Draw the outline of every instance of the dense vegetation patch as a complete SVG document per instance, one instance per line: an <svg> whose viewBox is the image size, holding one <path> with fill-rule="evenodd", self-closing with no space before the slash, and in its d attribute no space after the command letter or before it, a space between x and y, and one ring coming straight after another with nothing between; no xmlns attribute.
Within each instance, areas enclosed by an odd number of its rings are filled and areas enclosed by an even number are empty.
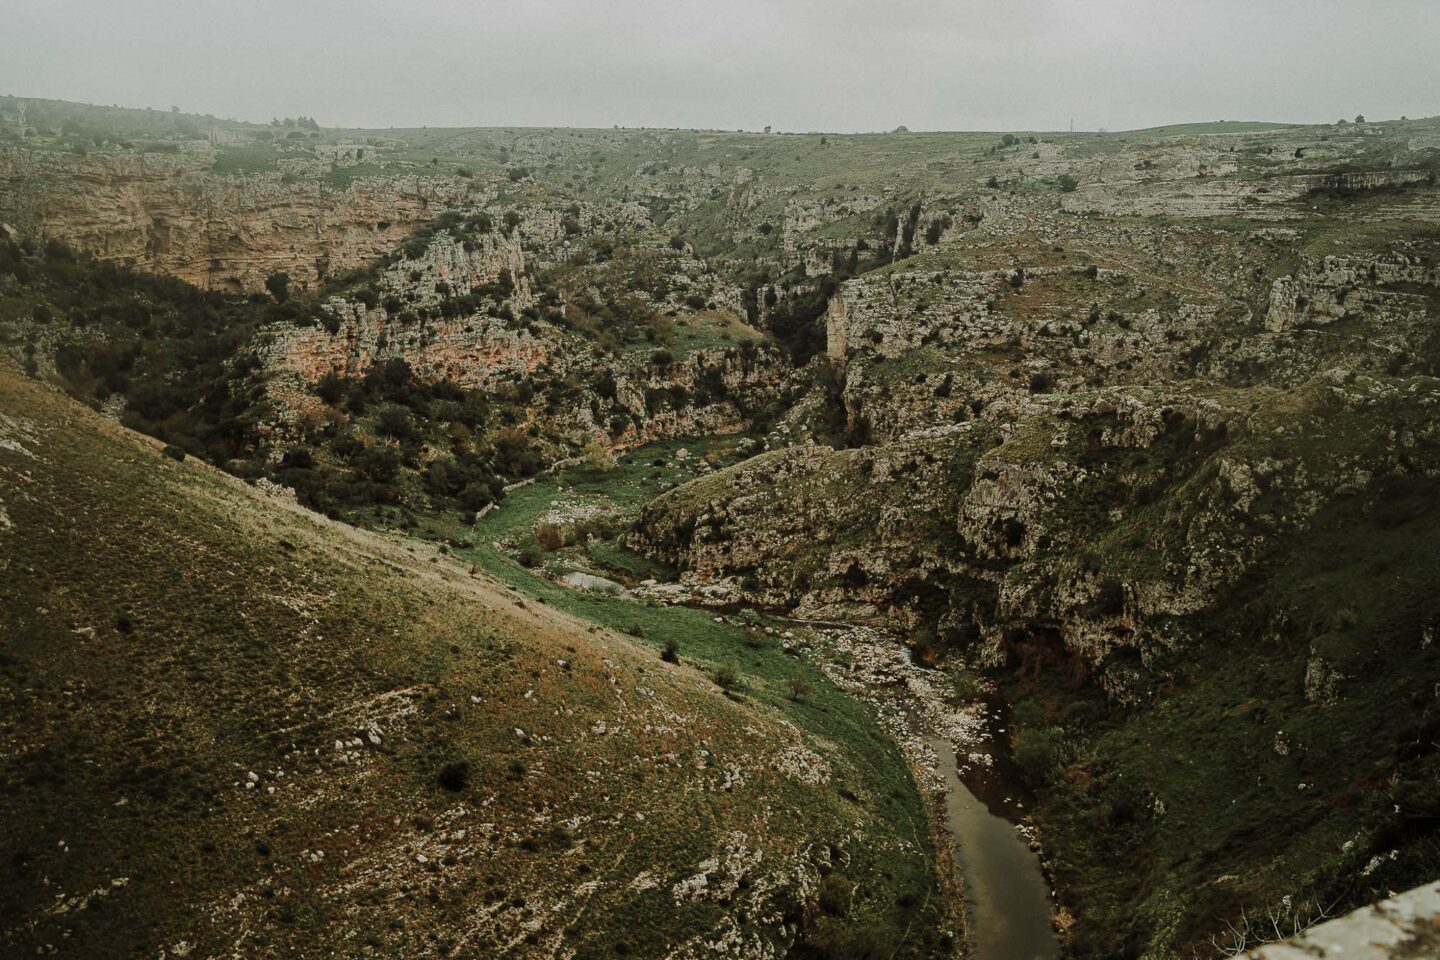
<svg viewBox="0 0 1440 960"><path fill-rule="evenodd" d="M250 352L255 333L266 325L307 322L320 312L314 299L290 294L282 280L273 283L272 297L238 297L201 291L182 281L117 266L52 243L44 246L0 241L0 276L9 275L12 287L0 317L24 332L21 347L28 373L39 374L44 353L61 385L76 398L96 407L123 400L122 423L249 479L264 477L293 488L303 504L335 516L362 517L361 511L389 508L401 522L412 509L475 511L500 498L505 483L531 475L544 464L534 436L516 426L529 393L492 397L447 381L419 378L402 358L379 363L360 377L324 376L314 386L316 411L288 432L275 431L275 410L258 357Z"/></svg>

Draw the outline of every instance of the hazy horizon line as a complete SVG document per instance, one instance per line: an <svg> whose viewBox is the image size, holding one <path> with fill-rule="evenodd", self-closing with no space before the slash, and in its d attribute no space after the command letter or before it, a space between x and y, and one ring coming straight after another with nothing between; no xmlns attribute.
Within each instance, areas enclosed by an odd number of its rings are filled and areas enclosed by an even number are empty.
<svg viewBox="0 0 1440 960"><path fill-rule="evenodd" d="M432 130L556 130L613 131L648 131L772 135L868 136L906 134L1018 133L1055 135L1108 133L1120 134L1177 127L1220 124L1261 124L1278 128L1334 125L1335 121L1322 121L1250 119L1189 119L1150 124L1145 126L1112 129L1102 125L1070 129L1034 127L912 128L903 124L887 129L773 129L744 127L644 125L617 123L560 124L554 123L435 123L374 126L344 123L324 123L314 116L299 114L315 120L321 129L341 131ZM177 106L134 105L71 99L63 97L8 92L0 96L17 100L45 101L89 107L165 113L178 112L184 115L260 127L270 126L282 116L276 112L268 119L251 119L229 115L221 115ZM1368 124L1428 119L1424 117L1366 118Z"/></svg>

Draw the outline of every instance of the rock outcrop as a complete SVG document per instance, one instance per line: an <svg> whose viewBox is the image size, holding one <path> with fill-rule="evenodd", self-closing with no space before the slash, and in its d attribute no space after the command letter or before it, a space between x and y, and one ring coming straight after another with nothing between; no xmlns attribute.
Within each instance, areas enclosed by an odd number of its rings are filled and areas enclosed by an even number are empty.
<svg viewBox="0 0 1440 960"><path fill-rule="evenodd" d="M478 199L471 183L450 177L423 175L359 176L340 188L319 177L297 178L278 172L228 176L212 174L213 156L181 154L72 155L13 149L0 151L0 219L44 239L54 239L117 262L178 276L205 289L263 291L267 275L286 271L298 285L312 285L332 272L363 267L384 254L416 227L433 219L442 209Z"/></svg>

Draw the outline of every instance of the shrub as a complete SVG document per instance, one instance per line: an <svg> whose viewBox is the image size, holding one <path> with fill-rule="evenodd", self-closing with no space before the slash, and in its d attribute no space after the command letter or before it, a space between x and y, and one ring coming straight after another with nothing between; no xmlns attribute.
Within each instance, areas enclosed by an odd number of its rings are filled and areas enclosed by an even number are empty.
<svg viewBox="0 0 1440 960"><path fill-rule="evenodd" d="M727 665L722 665L715 672L713 679L717 686L726 691L732 691L738 689L741 685L740 677L734 667Z"/></svg>
<svg viewBox="0 0 1440 960"><path fill-rule="evenodd" d="M666 662L674 664L679 664L679 644L672 638L666 641L661 655L661 659Z"/></svg>
<svg viewBox="0 0 1440 960"><path fill-rule="evenodd" d="M465 789L470 783L470 768L468 762L458 761L449 763L443 766L438 775L437 782L444 789L453 792L459 792Z"/></svg>
<svg viewBox="0 0 1440 960"><path fill-rule="evenodd" d="M796 675L792 675L786 678L786 685L788 689L790 698L793 702L799 702L806 699L810 696L811 690L810 684L802 678Z"/></svg>
<svg viewBox="0 0 1440 960"><path fill-rule="evenodd" d="M336 404L343 398L346 387L346 380L335 371L331 370L322 375L316 383L315 388L316 395L326 403L330 405Z"/></svg>
<svg viewBox="0 0 1440 960"><path fill-rule="evenodd" d="M888 960L895 952L893 933L879 926L821 914L805 930L805 955L832 960ZM945 955L951 955L948 949Z"/></svg>
<svg viewBox="0 0 1440 960"><path fill-rule="evenodd" d="M399 471L400 463L399 455L394 451L384 447L370 446L365 448L353 458L352 465L361 475L378 484L387 484L393 480Z"/></svg>
<svg viewBox="0 0 1440 960"><path fill-rule="evenodd" d="M819 895L819 903L822 910L832 915L844 917L849 913L853 894L853 885L842 873L832 872L821 881Z"/></svg>
<svg viewBox="0 0 1440 960"><path fill-rule="evenodd" d="M1013 759L1031 785L1043 786L1051 779L1059 765L1061 753L1059 740L1051 730L1044 728L1023 729L1013 750Z"/></svg>
<svg viewBox="0 0 1440 960"><path fill-rule="evenodd" d="M537 541L545 550L554 552L565 545L565 537L560 528L553 524L543 523L537 525L534 529L534 534Z"/></svg>
<svg viewBox="0 0 1440 960"><path fill-rule="evenodd" d="M377 419L376 428L379 433L390 436L401 441L410 440L414 435L414 424L410 413L407 409L399 407L392 407L382 412Z"/></svg>
<svg viewBox="0 0 1440 960"><path fill-rule="evenodd" d="M185 451L179 446L172 444L166 444L162 451L164 455L178 462L183 462L186 455Z"/></svg>
<svg viewBox="0 0 1440 960"><path fill-rule="evenodd" d="M1065 173L1060 175L1057 180L1060 190L1067 193L1075 191L1079 185L1079 180L1069 173Z"/></svg>
<svg viewBox="0 0 1440 960"><path fill-rule="evenodd" d="M290 278L287 272L277 272L269 275L265 281L266 288L274 298L277 303L284 303L288 300Z"/></svg>
<svg viewBox="0 0 1440 960"><path fill-rule="evenodd" d="M467 510L476 511L480 510L497 500L503 489L498 478L491 477L486 480L477 480L467 483L457 496L457 500L461 507Z"/></svg>

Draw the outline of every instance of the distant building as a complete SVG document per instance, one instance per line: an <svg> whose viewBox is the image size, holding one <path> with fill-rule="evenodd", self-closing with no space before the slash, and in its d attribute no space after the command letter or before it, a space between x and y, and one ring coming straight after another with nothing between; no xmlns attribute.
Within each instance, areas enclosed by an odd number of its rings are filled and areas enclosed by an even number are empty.
<svg viewBox="0 0 1440 960"><path fill-rule="evenodd" d="M313 146L314 155L318 158L331 161L343 165L355 164L374 157L377 151L374 147L364 144L352 143L322 144Z"/></svg>

